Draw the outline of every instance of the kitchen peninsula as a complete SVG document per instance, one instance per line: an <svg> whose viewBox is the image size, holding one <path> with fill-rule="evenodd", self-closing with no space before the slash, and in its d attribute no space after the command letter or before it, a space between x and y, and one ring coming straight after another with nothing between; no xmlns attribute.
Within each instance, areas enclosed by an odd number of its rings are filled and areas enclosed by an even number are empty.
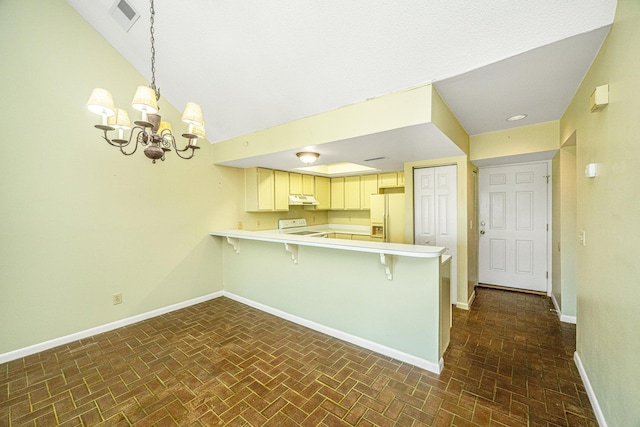
<svg viewBox="0 0 640 427"><path fill-rule="evenodd" d="M443 365L442 356L449 342L451 307L449 300L450 261L443 248L402 244L309 237L275 232L237 230L227 230L210 233L223 245L223 281L226 296L292 321L399 360L439 373Z"/></svg>

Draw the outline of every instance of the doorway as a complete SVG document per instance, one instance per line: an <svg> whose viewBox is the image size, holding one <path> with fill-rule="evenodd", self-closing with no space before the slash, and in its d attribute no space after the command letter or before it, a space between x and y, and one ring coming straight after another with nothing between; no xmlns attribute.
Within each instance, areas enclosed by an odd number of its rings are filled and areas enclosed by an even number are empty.
<svg viewBox="0 0 640 427"><path fill-rule="evenodd" d="M549 168L548 161L523 164L479 168L479 283L515 289L548 293L548 232L549 228L548 205L548 190Z"/></svg>

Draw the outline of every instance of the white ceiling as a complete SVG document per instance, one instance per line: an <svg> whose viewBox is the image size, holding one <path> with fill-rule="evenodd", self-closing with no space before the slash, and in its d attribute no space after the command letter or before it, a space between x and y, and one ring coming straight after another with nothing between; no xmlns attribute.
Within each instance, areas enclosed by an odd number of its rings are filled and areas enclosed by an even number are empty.
<svg viewBox="0 0 640 427"><path fill-rule="evenodd" d="M595 56L613 21L617 0L537 0L523 1L499 0L361 0L341 1L277 0L267 1L159 0L155 2L156 79L164 98L181 110L188 100L202 104L209 141L216 142L432 81L451 110L470 135L559 119ZM127 33L107 13L117 0L66 0L145 77L150 78L149 4L148 0L127 0L142 16ZM322 146L323 163L334 157L339 161L384 155L390 144L349 141ZM387 170L394 164L429 158L414 146L415 138L399 135L403 143L392 144L394 159L381 166ZM287 169L289 152L253 160L266 167ZM429 153L452 150L451 145L437 138L429 145ZM526 120L510 123L504 118L519 113L529 114ZM419 137L423 141L435 132L425 127Z"/></svg>

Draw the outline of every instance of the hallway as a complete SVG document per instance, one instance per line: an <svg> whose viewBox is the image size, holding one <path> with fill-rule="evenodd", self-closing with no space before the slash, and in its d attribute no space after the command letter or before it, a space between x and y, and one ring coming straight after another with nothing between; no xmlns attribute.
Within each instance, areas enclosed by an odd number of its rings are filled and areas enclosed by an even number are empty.
<svg viewBox="0 0 640 427"><path fill-rule="evenodd" d="M86 426L90 425L183 426L319 426L597 426L589 402L572 357L575 344L575 325L560 324L547 297L479 288L471 311L454 310L451 346L445 355L445 368L440 376L296 325L223 297L120 329L0 365L0 426Z"/></svg>

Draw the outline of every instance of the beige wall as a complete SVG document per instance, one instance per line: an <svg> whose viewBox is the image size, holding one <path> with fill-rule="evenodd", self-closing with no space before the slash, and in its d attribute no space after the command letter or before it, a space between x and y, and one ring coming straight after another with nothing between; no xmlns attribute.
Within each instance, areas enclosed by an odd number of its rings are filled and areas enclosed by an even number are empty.
<svg viewBox="0 0 640 427"><path fill-rule="evenodd" d="M640 298L638 250L640 207L640 171L637 160L640 156L640 121L637 117L640 113L640 54L640 3L636 0L619 0L612 30L561 121L562 141L576 131L577 175L577 229L586 231L586 246L577 246L577 350L608 425L613 426L640 425L640 409L638 398L640 341L639 337L640 313L636 305ZM609 84L610 98L608 107L600 113L589 113L588 99L595 87L603 84ZM582 173L587 163L598 163L598 177L589 180Z"/></svg>
<svg viewBox="0 0 640 427"><path fill-rule="evenodd" d="M220 244L206 235L211 229L234 227L242 188L235 169L211 166L210 146L206 142L194 160L183 161L170 152L166 161L153 165L140 151L128 158L102 140L94 126L99 119L85 108L93 87L110 88L118 105L128 108L136 86L148 83L64 1L33 0L29 1L0 1L0 41L3 67L0 82L3 152L0 158L0 354L217 291L222 287ZM177 127L180 122L179 112L161 99L161 113ZM122 292L124 304L112 306L112 294Z"/></svg>
<svg viewBox="0 0 640 427"><path fill-rule="evenodd" d="M544 123L520 127L494 132L470 136L470 160L473 162L486 159L504 158L511 158L513 163L520 161L526 161L525 155L530 157L534 153L542 154L559 149L559 121L553 121ZM548 154L547 159L552 158Z"/></svg>

